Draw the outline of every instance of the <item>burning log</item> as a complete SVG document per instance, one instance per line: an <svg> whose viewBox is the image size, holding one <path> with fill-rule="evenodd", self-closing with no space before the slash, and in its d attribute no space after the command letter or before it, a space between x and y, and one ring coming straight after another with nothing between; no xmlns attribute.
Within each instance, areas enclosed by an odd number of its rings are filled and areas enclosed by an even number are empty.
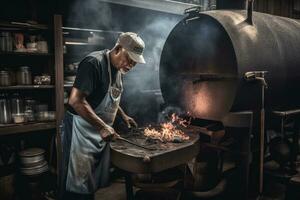
<svg viewBox="0 0 300 200"><path fill-rule="evenodd" d="M179 129L180 126L185 127L187 127L190 123L190 121L185 120L173 113L171 117L171 121L169 122L164 123L160 124L160 126L159 130L155 129L156 128L151 128L151 126L144 129L144 135L148 138L149 138L163 142L181 142L187 140L189 140L189 136L185 134L182 130Z"/></svg>

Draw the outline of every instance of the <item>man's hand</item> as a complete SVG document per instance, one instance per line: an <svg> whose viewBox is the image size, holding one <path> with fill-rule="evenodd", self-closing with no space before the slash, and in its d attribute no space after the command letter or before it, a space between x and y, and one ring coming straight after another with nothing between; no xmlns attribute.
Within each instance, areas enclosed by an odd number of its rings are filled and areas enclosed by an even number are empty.
<svg viewBox="0 0 300 200"><path fill-rule="evenodd" d="M127 125L128 128L131 128L132 126L136 127L138 126L134 119L128 116L119 105L118 112L124 121Z"/></svg>
<svg viewBox="0 0 300 200"><path fill-rule="evenodd" d="M111 126L107 125L106 125L100 130L100 134L103 140L107 142L112 140L118 137L119 136L116 132Z"/></svg>
<svg viewBox="0 0 300 200"><path fill-rule="evenodd" d="M128 128L137 127L138 127L138 126L134 119L126 115L122 117L124 118L123 119L125 123L126 123Z"/></svg>

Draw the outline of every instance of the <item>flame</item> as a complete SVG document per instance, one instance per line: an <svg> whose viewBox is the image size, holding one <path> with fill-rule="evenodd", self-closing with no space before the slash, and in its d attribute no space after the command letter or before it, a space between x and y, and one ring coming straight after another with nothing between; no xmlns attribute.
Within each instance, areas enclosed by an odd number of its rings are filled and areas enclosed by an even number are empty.
<svg viewBox="0 0 300 200"><path fill-rule="evenodd" d="M153 139L157 139L161 141L162 142L172 142L176 140L176 139L184 141L185 140L189 140L189 136L187 135L182 131L176 127L176 123L177 124L181 126L186 127L190 124L190 121L185 120L179 117L174 113L171 116L171 121L169 122L164 123L160 124L160 130L157 130L153 128L149 127L145 128L144 131L144 135Z"/></svg>

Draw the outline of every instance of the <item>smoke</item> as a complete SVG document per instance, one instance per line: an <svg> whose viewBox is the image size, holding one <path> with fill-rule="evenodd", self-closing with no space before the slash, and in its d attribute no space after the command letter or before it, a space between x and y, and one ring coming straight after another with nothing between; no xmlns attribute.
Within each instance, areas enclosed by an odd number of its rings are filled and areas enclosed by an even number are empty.
<svg viewBox="0 0 300 200"><path fill-rule="evenodd" d="M68 16L68 21L72 23L73 26L78 27L84 27L82 28L93 27L93 28L100 27L104 30L113 30L111 29L117 30L118 27L113 23L112 18L113 20L112 11L109 5L109 4L104 3L99 1L92 0L88 0L82 1L76 0L78 1L74 1L69 11Z"/></svg>
<svg viewBox="0 0 300 200"><path fill-rule="evenodd" d="M126 94L125 101L127 101L127 109L130 114L134 116L138 115L142 115L143 118L148 117L150 121L156 120L159 109L159 104L163 103L160 91L159 76L159 70L160 58L164 44L170 32L178 22L178 17L165 17L146 18L144 23L145 27L137 27L137 33L142 37L145 42L146 47L144 52L144 56L147 63L142 65L138 65L126 76L124 81L126 86Z"/></svg>
<svg viewBox="0 0 300 200"><path fill-rule="evenodd" d="M84 1L74 1L71 9L68 13L67 21L71 24L69 26L108 30L122 31L125 32L129 31L138 33L144 41L146 47L144 53L146 64L139 64L129 73L124 76L124 93L122 99L122 105L127 113L132 116L146 116L153 119L157 117L158 104L163 101L160 93L159 74L159 65L161 53L165 42L170 32L179 21L181 20L182 16L152 11L129 7L125 7L94 0L88 0ZM111 48L113 44L109 42L109 45L105 39L103 46L106 48ZM115 40L118 35L115 33Z"/></svg>

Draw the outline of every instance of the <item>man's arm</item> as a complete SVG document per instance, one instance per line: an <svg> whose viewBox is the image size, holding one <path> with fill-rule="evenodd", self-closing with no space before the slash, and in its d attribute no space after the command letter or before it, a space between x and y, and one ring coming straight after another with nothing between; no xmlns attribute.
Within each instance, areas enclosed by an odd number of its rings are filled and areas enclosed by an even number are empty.
<svg viewBox="0 0 300 200"><path fill-rule="evenodd" d="M127 115L126 114L121 107L120 105L118 108L117 114L119 114L124 120L124 116L126 118Z"/></svg>
<svg viewBox="0 0 300 200"><path fill-rule="evenodd" d="M86 94L85 94L79 90L77 88L73 87L69 98L69 105L72 106L75 111L84 119L94 126L100 133L104 140L107 137L111 137L110 135L115 133L114 129L106 124L100 117L96 115L96 114L86 99ZM102 131L103 129L108 130L106 131Z"/></svg>
<svg viewBox="0 0 300 200"><path fill-rule="evenodd" d="M118 112L117 112L122 118L125 122L127 124L128 128L131 128L131 124L132 125L136 127L138 126L134 119L128 116L119 105L118 110Z"/></svg>

